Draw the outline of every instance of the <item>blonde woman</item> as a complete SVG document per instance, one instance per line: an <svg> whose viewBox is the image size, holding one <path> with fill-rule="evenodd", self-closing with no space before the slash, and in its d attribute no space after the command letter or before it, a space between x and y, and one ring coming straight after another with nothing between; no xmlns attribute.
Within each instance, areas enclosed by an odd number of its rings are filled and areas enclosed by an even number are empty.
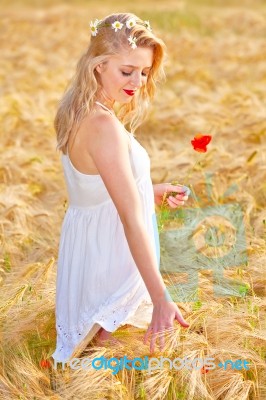
<svg viewBox="0 0 266 400"><path fill-rule="evenodd" d="M148 154L134 136L134 132L144 119L149 104L155 93L156 83L164 78L163 62L165 54L165 43L155 36L148 21L143 21L131 13L110 14L106 19L91 21L91 39L88 49L78 62L76 72L59 105L55 119L55 128L57 136L57 147L62 153L62 161L68 194L68 207L62 224L58 258L56 293L56 316L57 346L52 356L56 362L66 362L95 336L100 344L112 338L111 333L123 325L131 325L145 329L144 344L150 342L150 351L154 352L159 332L172 327L175 319L184 327L189 327L178 307L169 297L159 270L160 256L159 240L154 203L160 203L165 192L171 191L180 192L176 197L167 199L169 206L174 208L183 204L187 197L182 188L167 183L152 185L150 174L150 160ZM165 346L163 335L159 340L160 350ZM119 111L115 112L116 101L120 106ZM130 123L130 132L124 126Z"/></svg>

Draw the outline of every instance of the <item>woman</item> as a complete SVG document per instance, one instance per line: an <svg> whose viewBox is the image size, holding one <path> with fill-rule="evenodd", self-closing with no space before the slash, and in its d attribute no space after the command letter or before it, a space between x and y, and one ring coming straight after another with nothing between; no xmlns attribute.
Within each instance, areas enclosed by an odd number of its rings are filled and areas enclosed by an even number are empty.
<svg viewBox="0 0 266 400"><path fill-rule="evenodd" d="M56 313L57 347L52 356L57 362L66 362L97 334L99 341L110 339L113 331L125 324L147 329L144 339L145 344L151 335L150 350L154 351L158 332L171 327L175 318L183 327L189 327L176 304L168 297L165 285L159 271L160 256L159 241L154 202L160 203L166 191L184 192L181 187L166 183L152 186L150 174L150 160L146 151L132 134L143 120L149 104L155 93L155 83L164 77L162 62L165 54L165 44L153 34L148 21L143 21L131 13L110 14L104 20L91 22L91 41L87 50L78 63L76 74L60 103L55 119L55 126L57 137L57 148L62 151L62 160L68 193L69 205L62 224L58 260L56 299ZM187 197L183 192L166 201L172 207L183 204ZM121 103L117 116L114 108L115 102ZM160 348L164 348L164 336L160 340ZM130 122L130 133L123 126Z"/></svg>

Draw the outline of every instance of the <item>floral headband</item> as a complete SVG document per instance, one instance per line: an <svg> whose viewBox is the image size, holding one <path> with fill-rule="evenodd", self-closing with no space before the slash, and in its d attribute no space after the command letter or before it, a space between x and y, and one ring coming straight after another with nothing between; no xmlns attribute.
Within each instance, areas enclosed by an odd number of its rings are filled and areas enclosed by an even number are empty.
<svg viewBox="0 0 266 400"><path fill-rule="evenodd" d="M107 23L101 24L102 20L95 19L95 22L91 21L90 24L91 32L92 36L96 36L98 32L98 27L111 26L117 33L118 29L121 30L124 24L117 20L113 23ZM135 26L137 22L135 18L131 18L126 22L126 26L129 30L130 29ZM134 49L137 47L136 42L137 38L130 35L128 38L131 47ZM142 23L143 22L138 22L138 24L144 25L148 30L152 31L149 21L145 21Z"/></svg>

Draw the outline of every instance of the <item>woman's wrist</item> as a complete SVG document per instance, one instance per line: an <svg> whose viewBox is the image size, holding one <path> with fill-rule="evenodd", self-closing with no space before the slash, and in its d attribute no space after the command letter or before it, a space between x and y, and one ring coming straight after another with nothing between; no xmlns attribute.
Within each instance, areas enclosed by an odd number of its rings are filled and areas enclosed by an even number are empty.
<svg viewBox="0 0 266 400"><path fill-rule="evenodd" d="M141 277L145 279L143 279L150 296L153 305L168 301L172 301L172 300L165 285L161 275L158 271L158 269L154 275L149 274L148 279L143 276Z"/></svg>
<svg viewBox="0 0 266 400"><path fill-rule="evenodd" d="M168 301L168 302L172 302L173 301L166 287L162 290L164 291L157 292L154 296L151 296L151 299L154 306L157 304Z"/></svg>

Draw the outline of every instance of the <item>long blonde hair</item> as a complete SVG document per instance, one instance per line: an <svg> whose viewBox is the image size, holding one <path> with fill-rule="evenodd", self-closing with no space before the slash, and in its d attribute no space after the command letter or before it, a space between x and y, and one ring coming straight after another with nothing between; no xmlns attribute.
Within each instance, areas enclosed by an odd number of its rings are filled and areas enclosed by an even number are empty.
<svg viewBox="0 0 266 400"><path fill-rule="evenodd" d="M81 57L77 64L76 71L72 79L68 85L59 103L54 122L54 127L56 132L57 144L56 149L64 151L71 132L76 133L84 117L89 113L93 106L96 99L96 93L98 89L97 71L95 69L97 65L107 61L110 56L117 55L125 48L129 49L128 35L128 28L122 29L117 33L109 27L104 26L100 26L96 36L92 36L87 50ZM130 102L122 105L117 113L117 117L125 127L130 122L129 130L133 133L146 117L149 104L155 95L156 83L160 83L165 80L165 75L163 63L166 55L166 46L164 42L155 36L135 14L131 13L114 13L101 20L101 24L109 24L118 20L125 25L130 18L135 18L137 24L130 29L130 35L137 37L137 47L153 47L153 63L146 82L135 95Z"/></svg>

